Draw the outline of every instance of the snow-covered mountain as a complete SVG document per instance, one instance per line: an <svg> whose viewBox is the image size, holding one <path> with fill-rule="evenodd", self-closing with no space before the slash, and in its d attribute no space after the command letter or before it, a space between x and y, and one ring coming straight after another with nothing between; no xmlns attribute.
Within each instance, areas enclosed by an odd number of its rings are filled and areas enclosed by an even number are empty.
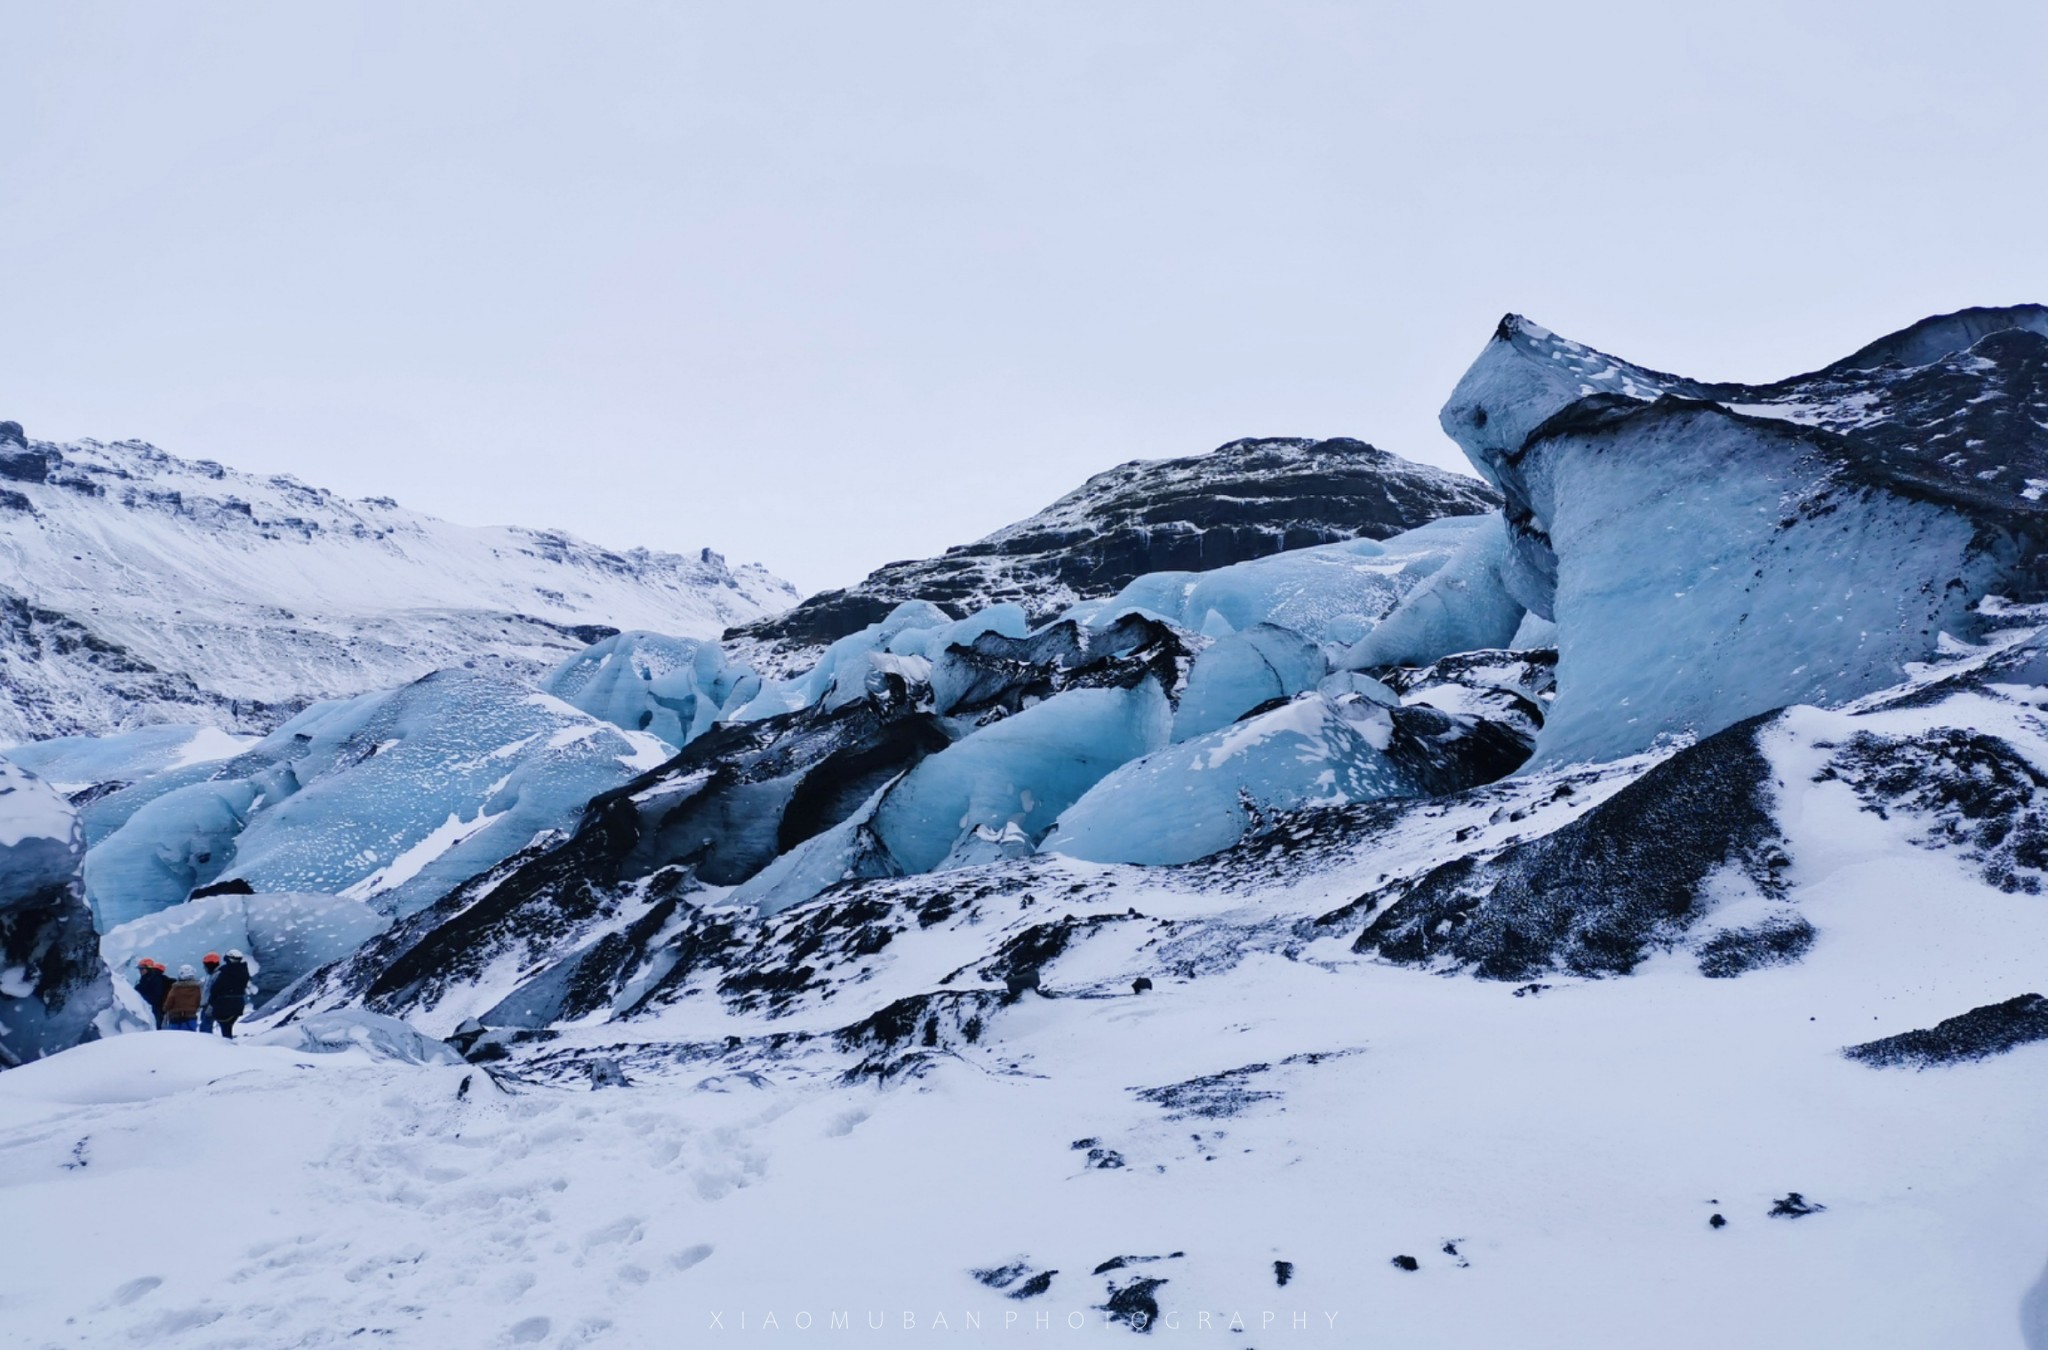
<svg viewBox="0 0 2048 1350"><path fill-rule="evenodd" d="M1443 516L1484 513L1499 503L1484 483L1401 458L1354 439L1268 438L1234 440L1206 454L1156 461L1130 461L1095 476L1045 509L975 542L953 547L940 557L887 564L851 588L820 593L784 614L735 628L727 639L763 669L781 673L807 665L823 647L885 617L900 602L919 600L936 604L957 618L999 603L1017 603L1036 621L1078 602L1110 596L1142 574L1164 571L1205 571L1286 550L1358 538L1380 540Z"/></svg>
<svg viewBox="0 0 2048 1350"><path fill-rule="evenodd" d="M0 686L0 741L118 730L153 722L205 722L236 731L268 731L308 702L387 688L447 665L530 677L612 630L640 628L704 637L785 607L797 598L793 589L757 566L732 567L709 549L695 555L606 550L556 531L456 526L379 499L349 501L283 476L265 478L171 456L139 442L55 444L29 440L15 422L0 423Z"/></svg>
<svg viewBox="0 0 2048 1350"><path fill-rule="evenodd" d="M120 1034L0 1075L0 1188L40 1225L7 1310L35 1346L87 1339L312 1344L340 1328L391 1339L572 1346L837 1327L877 1345L970 1331L1079 1342L1190 1331L1190 1341L1332 1345L2048 1347L2048 597L2040 484L2048 483L2048 311L2026 307L1931 318L1815 375L1753 388L1661 376L1509 319L1452 396L1443 418L1506 506L1209 566L1149 570L1055 607L902 597L816 649L804 669L748 668L758 647L627 632L565 659L515 719L485 677L440 678L309 719L252 751L135 740L49 746L30 764L75 792L79 816L39 783L24 801L55 870L45 892L79 914L76 841L94 906L128 905L107 951L172 959L239 934L296 978L267 986L252 1045ZM93 1220L145 1178L175 1193L232 1170L218 1222L178 1247ZM83 996L104 1030L139 1010L121 982ZM243 884L179 902L198 865ZM416 887L366 897L395 854ZM220 801L191 821L153 804Z"/></svg>

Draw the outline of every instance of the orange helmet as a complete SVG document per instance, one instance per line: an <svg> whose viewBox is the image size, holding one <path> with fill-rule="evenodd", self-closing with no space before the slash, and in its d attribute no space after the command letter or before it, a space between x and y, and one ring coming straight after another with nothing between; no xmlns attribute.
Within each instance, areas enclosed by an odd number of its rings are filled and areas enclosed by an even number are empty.
<svg viewBox="0 0 2048 1350"><path fill-rule="evenodd" d="M214 952L208 952L203 958L203 963L207 965L217 965L221 963L221 958L219 954Z"/></svg>

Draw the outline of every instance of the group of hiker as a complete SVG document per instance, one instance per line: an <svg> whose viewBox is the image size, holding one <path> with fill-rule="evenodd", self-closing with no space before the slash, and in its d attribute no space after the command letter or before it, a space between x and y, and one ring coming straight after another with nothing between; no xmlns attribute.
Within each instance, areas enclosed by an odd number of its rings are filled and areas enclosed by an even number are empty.
<svg viewBox="0 0 2048 1350"><path fill-rule="evenodd" d="M169 975L163 963L146 956L136 960L140 972L135 987L154 1012L157 1029L208 1032L218 1029L223 1038L233 1039L233 1026L246 1010L251 972L243 952L232 948L225 957L209 951L203 959L204 974L187 964L181 966L175 979Z"/></svg>

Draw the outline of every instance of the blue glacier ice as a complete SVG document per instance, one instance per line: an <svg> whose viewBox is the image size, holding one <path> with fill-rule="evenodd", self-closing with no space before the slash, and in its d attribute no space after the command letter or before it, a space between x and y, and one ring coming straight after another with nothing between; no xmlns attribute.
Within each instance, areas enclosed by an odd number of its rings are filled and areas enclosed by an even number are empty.
<svg viewBox="0 0 2048 1350"><path fill-rule="evenodd" d="M1420 666L1452 653L1504 647L1512 641L1527 611L1508 589L1502 572L1509 562L1509 535L1502 517L1494 514L1467 518L1474 523L1464 543L1444 565L1412 588L1380 622L1344 655L1342 664L1359 669L1399 665Z"/></svg>
<svg viewBox="0 0 2048 1350"><path fill-rule="evenodd" d="M1259 705L1278 699L1288 699L1316 685L1327 673L1328 661L1322 648L1294 631L1263 622L1219 638L1194 659L1173 720L1172 738L1180 742L1229 724Z"/></svg>
<svg viewBox="0 0 2048 1350"><path fill-rule="evenodd" d="M74 810L62 794L16 763L0 757L0 1069L58 1052L115 1028L114 992L99 957L90 913L79 897L78 875L84 843Z"/></svg>
<svg viewBox="0 0 2048 1350"><path fill-rule="evenodd" d="M1905 664L1934 656L1943 632L1969 637L1977 626L1970 607L1987 593L2038 588L2043 507L2020 487L2048 447L2036 424L2001 414L2038 375L2048 346L2034 311L1979 311L1932 319L1824 370L1768 386L1709 385L1635 367L1510 316L1444 405L1441 424L1504 495L1512 543L1500 569L1504 588L1536 616L1556 622L1557 692L1537 744L1536 764L1610 759L1644 749L1664 734L1707 735L1755 713L1792 703L1836 704L1900 680Z"/></svg>
<svg viewBox="0 0 2048 1350"><path fill-rule="evenodd" d="M765 680L753 697L729 711L732 720L755 721L813 706L839 707L863 697L870 675L880 670L917 674L917 667L901 660L923 661L935 635L968 629L976 620L956 621L936 605L923 601L905 601L883 619L830 644L809 671L788 680ZM991 613L987 624L1000 627L1008 622L1007 613Z"/></svg>
<svg viewBox="0 0 2048 1350"><path fill-rule="evenodd" d="M88 849L84 864L85 893L94 913L95 926L103 933L185 900L192 890L213 883L236 856L236 840L249 823L250 811L263 791L251 780L235 779L224 781L205 781L178 788L144 804L117 830Z"/></svg>
<svg viewBox="0 0 2048 1350"><path fill-rule="evenodd" d="M184 900L192 886L239 879L260 892L347 893L388 914L408 914L526 845L543 831L568 829L591 798L667 760L670 748L652 735L615 727L553 697L493 676L444 670L396 690L311 707L245 753L217 768L217 778L176 788L139 809L86 856L86 888L104 930Z"/></svg>
<svg viewBox="0 0 2048 1350"><path fill-rule="evenodd" d="M1394 732L1390 709L1357 695L1332 699L1313 693L1269 711L1133 760L1107 775L1062 814L1042 849L1090 861L1162 865L1191 861L1227 848L1238 840L1250 822L1247 804L1263 812L1415 794L1420 785L1385 754Z"/></svg>
<svg viewBox="0 0 2048 1350"><path fill-rule="evenodd" d="M1292 630L1320 644L1348 645L1357 641L1414 588L1445 565L1474 537L1499 526L1486 516L1447 517L1381 541L1361 539L1280 553L1200 573L1162 572L1140 576L1111 599L1075 606L1068 615L1099 624L1134 609L1212 638L1265 623Z"/></svg>
<svg viewBox="0 0 2048 1350"><path fill-rule="evenodd" d="M758 688L758 682L741 684L753 672L730 662L721 646L713 641L672 637L635 630L608 637L561 664L543 683L542 690L585 712L624 729L645 732L678 749L706 731L734 701L736 696Z"/></svg>
<svg viewBox="0 0 2048 1350"><path fill-rule="evenodd" d="M156 725L108 736L69 736L24 743L0 752L66 794L113 785L126 785L189 766L212 764L232 757L257 741L254 736L236 736L206 725Z"/></svg>
<svg viewBox="0 0 2048 1350"><path fill-rule="evenodd" d="M1035 841L1072 802L1119 765L1167 742L1172 710L1157 683L1149 677L1133 688L1074 688L988 726L919 763L885 795L875 812L873 831L906 872L926 872L939 866L978 825L1000 833L1012 823Z"/></svg>
<svg viewBox="0 0 2048 1350"><path fill-rule="evenodd" d="M348 955L389 926L391 919L357 900L327 894L227 894L202 897L124 923L102 934L99 948L111 970L128 971L139 956L155 957L175 971L180 964L198 965L203 954L239 949L248 956L252 970L252 1005L268 1000L314 970Z"/></svg>
<svg viewBox="0 0 2048 1350"><path fill-rule="evenodd" d="M874 816L892 784L878 790L850 818L794 846L730 893L731 903L753 906L765 916L809 900L840 881L900 875L903 869L873 831Z"/></svg>

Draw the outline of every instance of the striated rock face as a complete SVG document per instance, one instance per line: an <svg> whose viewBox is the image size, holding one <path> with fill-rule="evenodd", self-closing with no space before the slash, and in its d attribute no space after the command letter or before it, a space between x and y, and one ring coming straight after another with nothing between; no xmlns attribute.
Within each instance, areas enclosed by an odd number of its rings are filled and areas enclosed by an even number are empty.
<svg viewBox="0 0 2048 1350"><path fill-rule="evenodd" d="M84 845L73 808L51 788L13 763L0 758L0 1069L72 1047L99 1034L96 1021L114 1003L109 978L100 958L98 940L77 882Z"/></svg>
<svg viewBox="0 0 2048 1350"><path fill-rule="evenodd" d="M937 558L891 563L849 589L821 593L782 615L737 627L727 634L771 669L797 665L815 649L881 619L898 603L915 598L935 602L957 617L995 602L1019 602L1035 622L1080 601L1110 596L1141 574L1164 571L1205 571L1278 552L1357 538L1384 539L1444 516L1481 514L1499 505L1484 483L1402 459L1354 439L1262 438L1233 441L1208 454L1161 461L1133 461L1096 476L1042 512Z"/></svg>
<svg viewBox="0 0 2048 1350"><path fill-rule="evenodd" d="M2048 308L2026 306L1936 316L1822 370L1765 386L1704 383L1632 366L1510 315L1451 397L1440 420L1502 494L1512 539L1501 583L1530 612L1558 623L1558 698L1538 748L1538 762L1608 758L1641 750L1663 733L1704 734L1788 702L1838 703L1899 681L1905 664L1934 655L1941 632L1969 638L1978 630L1971 608L1990 593L2035 598L2048 590L2048 509Z"/></svg>
<svg viewBox="0 0 2048 1350"><path fill-rule="evenodd" d="M0 424L0 688L0 742L116 731L156 722L206 722L232 731L266 732L311 701L394 687L440 667L461 666L525 679L619 629L643 628L702 639L793 602L795 591L756 566L732 566L710 549L687 555L600 548L557 531L457 526L404 508L387 498L348 500L285 476L264 477L170 455L141 442L55 444L30 439L12 422Z"/></svg>

